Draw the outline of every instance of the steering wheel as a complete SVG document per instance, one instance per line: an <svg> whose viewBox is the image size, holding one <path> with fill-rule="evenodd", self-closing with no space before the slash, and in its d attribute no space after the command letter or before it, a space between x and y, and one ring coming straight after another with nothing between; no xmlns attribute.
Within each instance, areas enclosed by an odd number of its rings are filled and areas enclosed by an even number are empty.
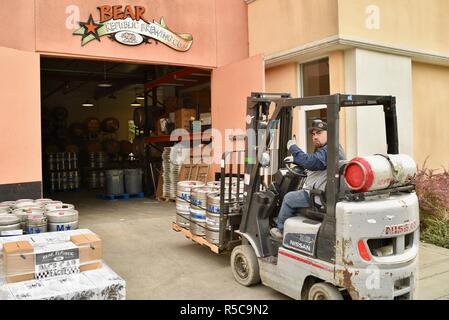
<svg viewBox="0 0 449 320"><path fill-rule="evenodd" d="M304 167L293 162L293 157L289 156L291 157L288 157L284 158L283 162L286 169L291 173L296 176L304 176L306 175Z"/></svg>

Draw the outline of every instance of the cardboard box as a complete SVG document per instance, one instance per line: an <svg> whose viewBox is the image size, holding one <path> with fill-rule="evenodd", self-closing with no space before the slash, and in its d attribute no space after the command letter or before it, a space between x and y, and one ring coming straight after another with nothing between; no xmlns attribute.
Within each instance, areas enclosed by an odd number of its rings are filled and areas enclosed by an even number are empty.
<svg viewBox="0 0 449 320"><path fill-rule="evenodd" d="M16 282L30 280L34 279L34 270L35 261L34 250L32 246L29 241L17 241L3 244L4 264L4 270L7 283Z"/></svg>
<svg viewBox="0 0 449 320"><path fill-rule="evenodd" d="M177 129L182 128L188 131L189 131L190 127L190 121L192 117L195 118L196 116L196 109L191 109L184 108L177 110L175 113L175 128Z"/></svg>
<svg viewBox="0 0 449 320"><path fill-rule="evenodd" d="M85 271L90 270L101 268L102 265L100 260L102 259L102 241L97 235L93 234L83 234L71 236L70 240L79 247L80 269L81 272Z"/></svg>

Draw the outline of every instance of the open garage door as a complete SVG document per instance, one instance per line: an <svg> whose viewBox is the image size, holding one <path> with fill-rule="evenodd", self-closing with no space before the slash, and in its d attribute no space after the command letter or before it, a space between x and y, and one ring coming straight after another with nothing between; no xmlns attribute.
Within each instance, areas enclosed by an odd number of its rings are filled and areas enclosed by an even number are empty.
<svg viewBox="0 0 449 320"><path fill-rule="evenodd" d="M229 144L229 134L233 130L237 133L239 129L243 131L246 127L246 113L247 97L251 95L251 92L265 92L265 69L263 55L257 55L234 63L217 68L212 71L212 77L211 81L212 87L211 91L212 99L212 127L221 133L222 142L220 155L225 150L226 140ZM219 165L215 164L211 167L215 172L219 172ZM218 150L217 145L215 140L214 145L214 152Z"/></svg>
<svg viewBox="0 0 449 320"><path fill-rule="evenodd" d="M0 112L0 126L1 130L0 143L2 147L0 158L0 201L22 198L41 198L41 144L40 133L41 129L40 114L40 67L39 54L32 52L27 52L8 48L0 47L0 68L5 76L0 79L0 99L1 103Z"/></svg>

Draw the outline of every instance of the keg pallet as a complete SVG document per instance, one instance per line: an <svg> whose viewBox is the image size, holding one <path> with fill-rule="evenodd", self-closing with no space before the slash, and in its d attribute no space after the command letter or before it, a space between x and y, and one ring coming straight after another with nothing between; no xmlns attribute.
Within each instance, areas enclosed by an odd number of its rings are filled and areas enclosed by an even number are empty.
<svg viewBox="0 0 449 320"><path fill-rule="evenodd" d="M221 252L218 246L215 245L209 242L204 238L199 236L194 235L188 230L180 226L174 222L172 222L172 229L177 232L179 232L189 239L200 245L204 245L210 248L211 251L217 254Z"/></svg>
<svg viewBox="0 0 449 320"><path fill-rule="evenodd" d="M131 198L144 198L144 192L139 192L141 193L134 194L130 194L126 193L118 195L112 194L97 194L97 198L105 200L116 200L120 199L127 200Z"/></svg>
<svg viewBox="0 0 449 320"><path fill-rule="evenodd" d="M162 197L157 197L156 200L162 202L175 202L176 200L177 199Z"/></svg>

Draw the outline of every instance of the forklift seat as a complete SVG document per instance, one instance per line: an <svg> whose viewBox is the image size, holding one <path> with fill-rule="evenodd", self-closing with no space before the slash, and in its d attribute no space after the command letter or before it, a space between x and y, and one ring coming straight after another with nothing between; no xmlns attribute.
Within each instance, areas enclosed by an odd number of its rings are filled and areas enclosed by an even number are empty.
<svg viewBox="0 0 449 320"><path fill-rule="evenodd" d="M314 189L310 190L310 206L307 208L300 208L295 211L295 215L302 215L310 219L322 222L326 214L326 197L327 185L325 185L325 191L320 190L318 189ZM345 191L349 189L343 177L343 173L346 166L348 162L347 160L340 160L338 166L339 166L340 184L340 191ZM318 197L321 203L321 205L314 200Z"/></svg>

